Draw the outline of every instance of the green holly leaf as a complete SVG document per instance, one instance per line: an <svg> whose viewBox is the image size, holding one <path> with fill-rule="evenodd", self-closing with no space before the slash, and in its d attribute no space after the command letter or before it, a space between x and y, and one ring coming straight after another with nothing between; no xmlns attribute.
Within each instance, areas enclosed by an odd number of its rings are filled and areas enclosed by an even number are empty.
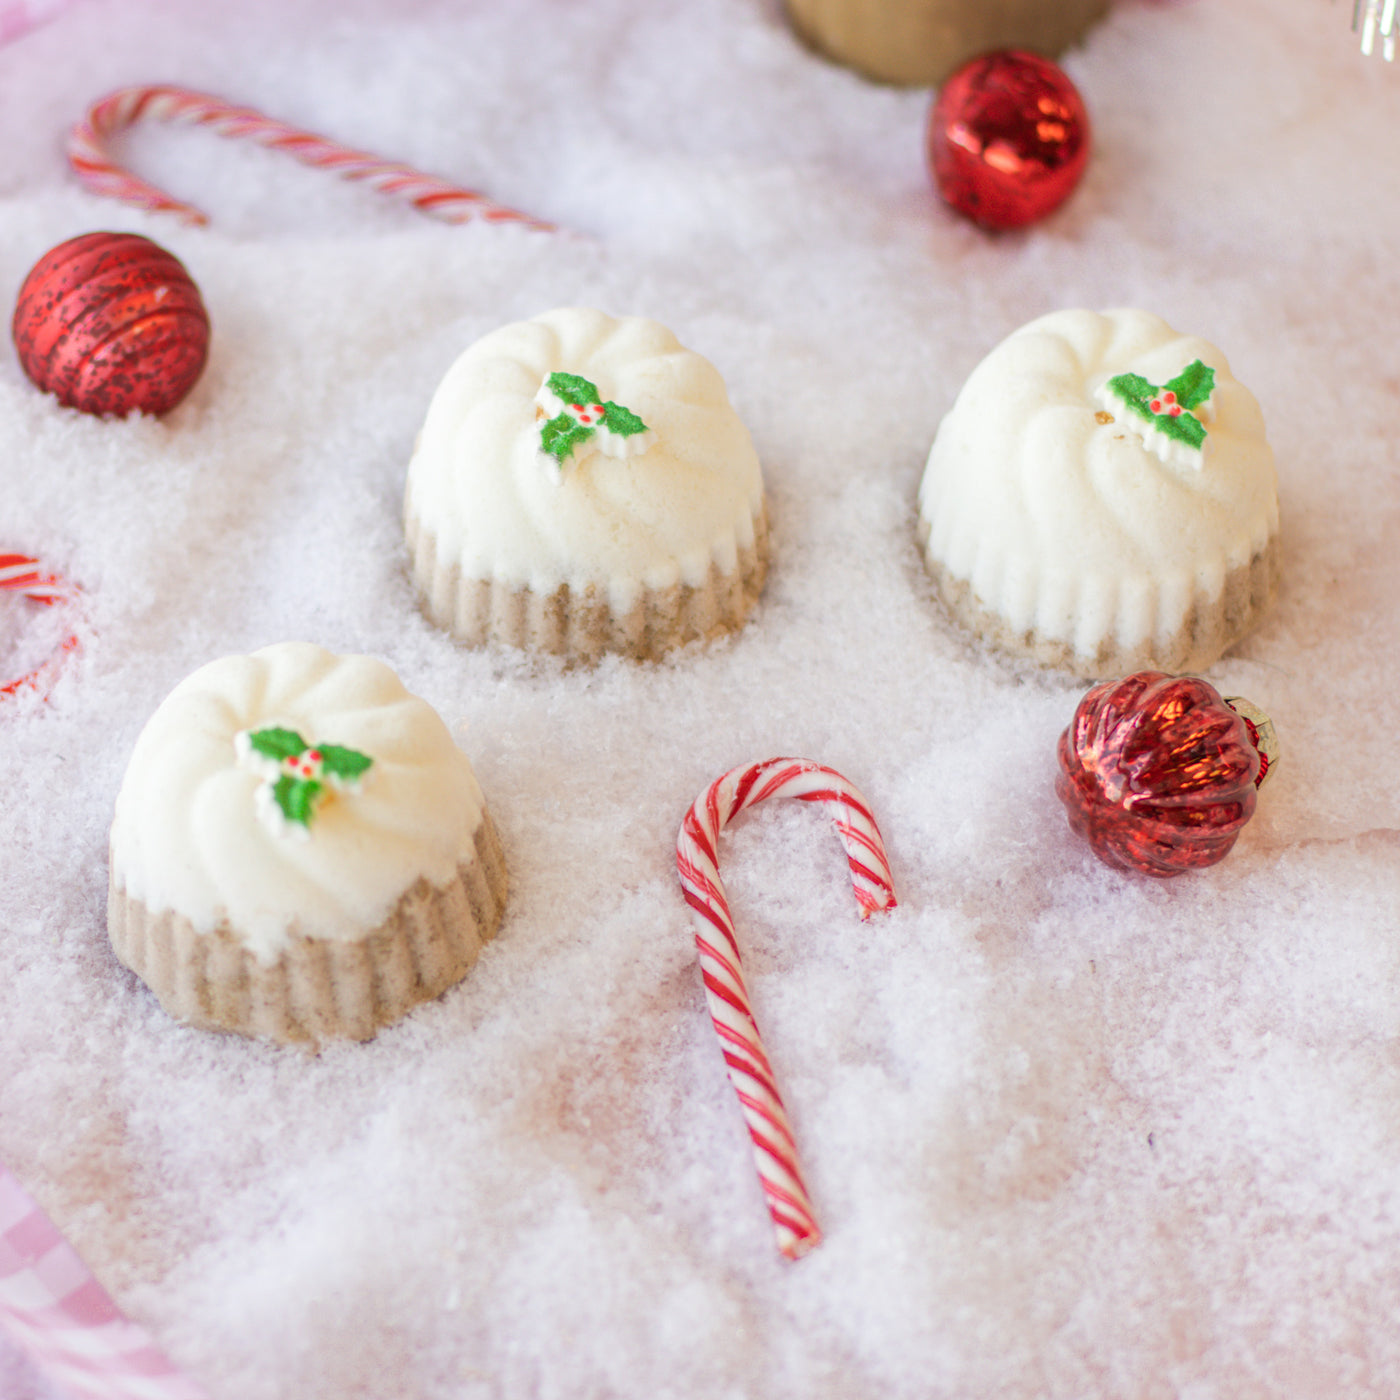
<svg viewBox="0 0 1400 1400"><path fill-rule="evenodd" d="M1208 432L1203 424L1191 412L1183 412L1180 416L1154 415L1152 421L1157 430L1166 436L1197 450L1201 450Z"/></svg>
<svg viewBox="0 0 1400 1400"><path fill-rule="evenodd" d="M279 763L285 759L296 757L309 747L299 734L292 730L276 727L271 727L249 733L248 741L251 751Z"/></svg>
<svg viewBox="0 0 1400 1400"><path fill-rule="evenodd" d="M1174 392L1183 409L1190 410L1205 402L1214 390L1215 371L1198 358L1187 366L1162 388Z"/></svg>
<svg viewBox="0 0 1400 1400"><path fill-rule="evenodd" d="M319 749L322 759L323 772L334 777L350 782L357 779L372 766L373 759L367 755L346 747L335 745L322 745Z"/></svg>
<svg viewBox="0 0 1400 1400"><path fill-rule="evenodd" d="M594 429L583 425L564 412L544 423L541 432L542 449L557 460L561 468L576 446L593 436Z"/></svg>
<svg viewBox="0 0 1400 1400"><path fill-rule="evenodd" d="M612 433L622 436L629 436L647 431L647 425L635 414L626 408L610 401L604 404L603 425Z"/></svg>
<svg viewBox="0 0 1400 1400"><path fill-rule="evenodd" d="M273 788L273 797L287 821L298 823L304 827L308 827L315 808L317 799L324 789L319 781L295 778L285 774L279 777Z"/></svg>
<svg viewBox="0 0 1400 1400"><path fill-rule="evenodd" d="M599 391L596 385L579 376L562 372L550 373L546 382L549 389L564 403L586 406L599 401Z"/></svg>
<svg viewBox="0 0 1400 1400"><path fill-rule="evenodd" d="M1140 375L1132 373L1124 373L1109 379L1107 387L1129 408L1150 422L1155 418L1149 406L1149 402L1156 392L1156 387Z"/></svg>

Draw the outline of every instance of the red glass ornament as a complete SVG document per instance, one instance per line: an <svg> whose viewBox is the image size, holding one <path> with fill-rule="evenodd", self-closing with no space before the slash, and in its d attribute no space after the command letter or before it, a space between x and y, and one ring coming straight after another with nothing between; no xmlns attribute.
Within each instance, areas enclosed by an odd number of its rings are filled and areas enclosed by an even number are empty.
<svg viewBox="0 0 1400 1400"><path fill-rule="evenodd" d="M1085 169L1091 145L1088 114L1077 89L1056 63L1020 49L988 53L970 61L946 80L931 107L927 131L927 154L937 189L948 204L984 227L1000 230L1022 227L1053 211L1070 195Z"/></svg>
<svg viewBox="0 0 1400 1400"><path fill-rule="evenodd" d="M16 302L12 331L22 367L39 389L56 394L60 402L91 414L120 416L136 410L159 415L179 404L196 382L206 362L210 329L208 316L197 287L177 258L147 238L131 233L95 232L62 243L43 256L27 275Z"/></svg>
<svg viewBox="0 0 1400 1400"><path fill-rule="evenodd" d="M1073 829L1088 840L1095 853L1109 865L1163 878L1213 864L1226 856L1255 809L1256 789L1274 755L1271 724L1247 702L1237 702L1255 718L1247 719L1204 680L1149 671L1097 685L1082 698L1057 747L1061 771L1055 786Z"/></svg>

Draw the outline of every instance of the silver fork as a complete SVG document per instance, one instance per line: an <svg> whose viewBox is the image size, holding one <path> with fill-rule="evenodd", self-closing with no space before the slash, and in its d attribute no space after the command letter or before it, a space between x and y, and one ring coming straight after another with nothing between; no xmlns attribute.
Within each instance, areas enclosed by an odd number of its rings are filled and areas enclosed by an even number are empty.
<svg viewBox="0 0 1400 1400"><path fill-rule="evenodd" d="M1353 0L1352 31L1361 30L1361 51L1364 57L1373 53L1377 32L1382 37L1382 56L1388 62L1394 60L1396 48L1396 33L1395 24L1397 0Z"/></svg>

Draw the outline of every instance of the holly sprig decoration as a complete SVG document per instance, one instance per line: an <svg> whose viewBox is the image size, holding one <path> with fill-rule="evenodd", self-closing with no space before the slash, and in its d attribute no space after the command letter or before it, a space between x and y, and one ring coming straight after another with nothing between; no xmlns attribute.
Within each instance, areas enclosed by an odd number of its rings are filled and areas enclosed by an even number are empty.
<svg viewBox="0 0 1400 1400"><path fill-rule="evenodd" d="M1128 410L1144 420L1164 436L1198 451L1203 447L1207 434L1206 426L1193 411L1209 399L1214 389L1215 375L1214 369L1197 358L1163 386L1154 385L1137 373L1124 373L1108 379L1106 387Z"/></svg>
<svg viewBox="0 0 1400 1400"><path fill-rule="evenodd" d="M649 429L640 417L628 409L612 401L603 402L597 385L580 376L563 372L553 372L545 381L545 390L560 407L541 427L541 446L543 451L555 458L561 469L576 448L596 435L608 434L624 439L644 433Z"/></svg>
<svg viewBox="0 0 1400 1400"><path fill-rule="evenodd" d="M242 736L249 752L277 767L277 776L271 783L271 798L286 821L307 830L329 786L354 788L374 762L370 756L347 747L331 744L311 746L295 730L274 726L248 732Z"/></svg>

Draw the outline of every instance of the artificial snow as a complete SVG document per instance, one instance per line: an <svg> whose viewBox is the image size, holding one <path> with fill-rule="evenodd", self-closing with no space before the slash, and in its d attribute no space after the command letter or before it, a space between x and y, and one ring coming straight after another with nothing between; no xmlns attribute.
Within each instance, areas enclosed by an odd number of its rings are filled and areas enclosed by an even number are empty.
<svg viewBox="0 0 1400 1400"><path fill-rule="evenodd" d="M922 168L926 92L878 88L811 55L788 31L777 0L342 0L320 3L83 0L0 50L0 285L10 292L52 244L100 227L145 232L187 263L215 327L206 375L165 420L98 421L57 406L0 353L0 552L28 553L82 588L81 642L49 696L0 699L0 1154L118 1300L218 1400L939 1400L943 1397L1388 1397L1400 1392L1400 503L1394 335L1400 312L1400 69L1361 56L1347 6L1312 0L1123 1L1065 62L1094 118L1095 151L1083 186L1059 213L1020 234L988 236L939 204ZM931 437L970 368L1005 334L1046 310L1137 304L1220 346L1262 404L1280 473L1284 578L1277 610L1208 677L1273 715L1285 754L1236 850L1220 866L1164 883L1108 870L1070 833L1053 792L1055 745L1082 687L991 654L946 619L914 543L915 491ZM293 638L382 656L444 715L473 761L505 842L513 889L502 931L464 983L368 1042L314 1055L177 1026L105 942L106 836L116 790L139 727L177 681L211 658ZM436 382L462 348L497 325L570 303L656 317L718 366L764 462L774 536L767 592L741 634L647 667L612 658L591 670L457 646L415 608L398 517L407 458ZM835 834L819 809L771 803L738 820L720 849L760 1023L791 1113L826 1243L795 1266L779 1257L705 1006L672 847L685 807L725 769L783 753L832 764L865 791L887 838L901 907L861 924ZM85 194L63 165L62 133L111 88L161 80L211 92L480 189L567 230L445 225L281 156L195 130L146 125L117 143L121 159L212 215L201 229ZM10 598L0 621L5 680L60 633L35 605ZM56 1400L29 1361L0 1339L3 1400Z"/></svg>

